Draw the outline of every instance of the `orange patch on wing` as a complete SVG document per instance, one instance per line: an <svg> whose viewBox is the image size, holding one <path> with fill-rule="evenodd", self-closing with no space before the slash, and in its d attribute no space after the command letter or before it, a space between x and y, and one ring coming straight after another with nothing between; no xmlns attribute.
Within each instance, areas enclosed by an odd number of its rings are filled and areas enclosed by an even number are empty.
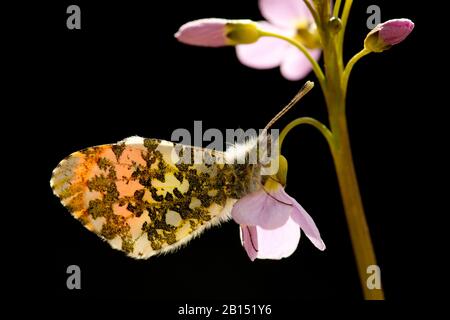
<svg viewBox="0 0 450 320"><path fill-rule="evenodd" d="M133 216L133 213L128 210L127 210L126 206L121 206L117 203L115 203L112 208L113 208L114 214L122 216L126 218Z"/></svg>
<svg viewBox="0 0 450 320"><path fill-rule="evenodd" d="M123 152L120 158L120 163L126 165L132 165L134 162L135 164L144 166L146 165L146 161L142 158L142 152L147 152L147 150L143 148L131 147L126 147Z"/></svg>

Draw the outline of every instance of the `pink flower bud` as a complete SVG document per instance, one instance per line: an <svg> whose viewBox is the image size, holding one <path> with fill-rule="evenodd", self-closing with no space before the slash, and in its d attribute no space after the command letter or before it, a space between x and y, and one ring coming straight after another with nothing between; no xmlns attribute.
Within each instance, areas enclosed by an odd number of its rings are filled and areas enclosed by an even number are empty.
<svg viewBox="0 0 450 320"><path fill-rule="evenodd" d="M397 44L403 41L412 31L414 27L414 23L408 19L395 19L384 22L378 25L372 30L368 34L365 40L364 44L366 49L375 52L381 52L388 49Z"/></svg>
<svg viewBox="0 0 450 320"><path fill-rule="evenodd" d="M202 19L189 22L180 27L179 31L174 35L180 42L191 45L211 47L217 47L240 44L246 44L255 42L261 37L256 23L250 20L230 20L215 18L211 18L207 19Z"/></svg>

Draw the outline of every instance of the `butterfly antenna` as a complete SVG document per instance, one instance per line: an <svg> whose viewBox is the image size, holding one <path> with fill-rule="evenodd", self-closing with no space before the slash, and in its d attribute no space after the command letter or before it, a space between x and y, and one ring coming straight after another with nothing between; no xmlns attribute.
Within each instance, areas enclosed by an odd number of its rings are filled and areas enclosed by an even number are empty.
<svg viewBox="0 0 450 320"><path fill-rule="evenodd" d="M289 103L289 104L284 107L279 113L275 115L272 119L266 126L263 130L267 130L278 120L287 112L300 100L314 87L314 82L310 81L307 81L296 95Z"/></svg>

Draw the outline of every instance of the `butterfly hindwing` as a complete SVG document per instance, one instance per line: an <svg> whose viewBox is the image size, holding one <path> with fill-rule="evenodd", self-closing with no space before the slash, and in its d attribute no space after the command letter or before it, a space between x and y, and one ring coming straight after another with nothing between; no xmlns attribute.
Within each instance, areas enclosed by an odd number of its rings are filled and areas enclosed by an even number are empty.
<svg viewBox="0 0 450 320"><path fill-rule="evenodd" d="M257 167L249 165L208 164L186 164L176 160L173 155L174 148L179 146L167 141L132 137L116 144L104 145L89 148L72 154L61 162L53 172L51 183L54 192L71 214L87 228L106 240L113 248L121 250L135 258L146 258L159 253L172 250L185 243L208 227L229 219L231 209L235 201L250 191L258 181ZM193 152L194 148L184 146L182 153ZM209 154L220 157L224 154L211 151Z"/></svg>

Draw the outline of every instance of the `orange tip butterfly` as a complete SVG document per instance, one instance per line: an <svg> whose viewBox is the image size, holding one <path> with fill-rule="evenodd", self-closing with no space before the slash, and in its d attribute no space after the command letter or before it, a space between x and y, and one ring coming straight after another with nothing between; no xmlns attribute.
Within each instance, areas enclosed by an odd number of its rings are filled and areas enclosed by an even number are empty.
<svg viewBox="0 0 450 320"><path fill-rule="evenodd" d="M233 159L242 149L246 153L256 146L255 140L231 148L224 152L206 149L199 149L211 156L228 161L212 163L184 163L172 155L175 149L184 153L192 153L200 148L178 145L168 141L142 138L134 136L114 144L109 144L92 147L73 153L61 161L53 171L50 183L54 193L73 216L89 230L95 233L104 240L113 248L123 251L131 258L146 259L154 255L175 250L208 228L230 219L231 210L235 202L244 196L260 189L267 177L262 174L261 164L235 164ZM308 92L312 89L313 83L308 81L294 99L268 123L266 130Z"/></svg>

